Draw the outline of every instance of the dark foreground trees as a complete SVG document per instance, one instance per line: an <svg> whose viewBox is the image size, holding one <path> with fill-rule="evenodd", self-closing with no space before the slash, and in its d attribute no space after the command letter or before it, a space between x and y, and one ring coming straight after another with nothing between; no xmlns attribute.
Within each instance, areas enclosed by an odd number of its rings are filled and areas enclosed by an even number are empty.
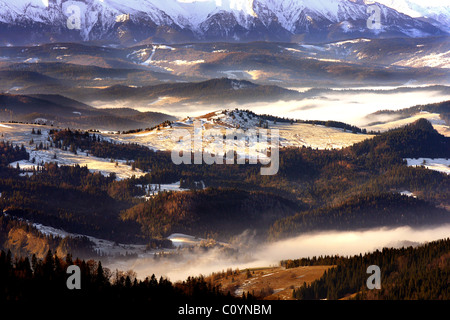
<svg viewBox="0 0 450 320"><path fill-rule="evenodd" d="M63 302L123 302L181 303L181 301L223 302L234 299L229 295L222 294L218 287L206 282L202 277L189 277L186 281L174 283L162 277L158 279L153 275L141 280L137 280L134 272L111 271L103 267L101 263L93 260L86 261L77 259L73 260L70 254L63 260L49 250L44 259L37 259L34 255L31 259L27 257L13 257L10 251L6 252L0 251L0 302L10 301L31 302L45 301L50 303ZM73 264L80 268L81 289L69 289L66 283L71 274L67 272L67 268Z"/></svg>

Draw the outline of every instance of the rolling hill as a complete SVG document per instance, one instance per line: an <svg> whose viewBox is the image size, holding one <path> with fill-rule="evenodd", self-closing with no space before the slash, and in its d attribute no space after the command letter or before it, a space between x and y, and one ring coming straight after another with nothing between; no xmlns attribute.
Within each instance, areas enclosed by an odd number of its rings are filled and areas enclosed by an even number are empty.
<svg viewBox="0 0 450 320"><path fill-rule="evenodd" d="M72 99L59 95L40 94L26 95L0 94L0 104L2 108L0 112L0 119L3 121L15 121L31 123L39 122L64 127L85 128L87 129L94 128L102 130L128 130L141 128L152 127L167 120L174 121L176 118L169 115L156 112L151 112L141 113L138 111L128 112L129 110L122 111L114 109L106 110L100 110Z"/></svg>

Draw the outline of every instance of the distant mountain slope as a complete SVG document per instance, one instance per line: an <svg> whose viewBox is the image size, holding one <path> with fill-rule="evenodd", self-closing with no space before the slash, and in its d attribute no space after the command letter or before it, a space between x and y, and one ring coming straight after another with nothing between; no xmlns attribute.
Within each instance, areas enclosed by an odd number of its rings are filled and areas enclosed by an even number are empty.
<svg viewBox="0 0 450 320"><path fill-rule="evenodd" d="M0 79L2 79L0 86L7 92L8 91L20 90L31 85L39 84L43 86L61 85L62 83L53 78L36 72L30 71L0 70Z"/></svg>
<svg viewBox="0 0 450 320"><path fill-rule="evenodd" d="M73 106L77 104L73 99L69 105L64 105L69 99L60 96L42 95L44 96L38 95L30 96L6 94L0 94L0 104L6 109L10 110L17 115L23 115L33 113L51 114L57 116L73 116L74 112L86 111L86 108L84 104L78 103L81 109ZM96 114L100 114L95 112L92 108L89 112ZM62 100L64 101L57 101Z"/></svg>
<svg viewBox="0 0 450 320"><path fill-rule="evenodd" d="M197 43L164 45L151 43L143 44L129 48L106 48L100 45L68 43L59 43L28 47L0 47L0 91L20 94L43 93L70 95L67 90L71 88L103 88L120 85L134 87L144 87L160 84L196 82L225 77L236 80L247 80L257 84L312 87L358 86L365 85L399 85L407 83L449 83L450 51L449 36L429 38L361 39L316 44L264 42L234 43ZM69 97L77 99L84 91Z"/></svg>
<svg viewBox="0 0 450 320"><path fill-rule="evenodd" d="M136 110L128 108L113 108L109 109L101 109L102 111L107 112L114 116L123 118L138 122L146 122L150 128L161 123L165 121L176 121L177 118L164 113L147 111L149 112L140 112Z"/></svg>
<svg viewBox="0 0 450 320"><path fill-rule="evenodd" d="M248 81L222 78L198 82L160 84L152 86L134 87L119 85L113 86L106 88L95 88L85 89L81 100L88 102L93 101L113 102L118 100L143 101L151 103L167 97L176 99L174 103L215 103L220 104L232 102L238 102L275 101L282 98L287 99L294 99L300 96L297 91L286 89L273 85L258 85ZM165 101L165 105L171 105L170 101ZM76 88L72 93L76 92Z"/></svg>
<svg viewBox="0 0 450 320"><path fill-rule="evenodd" d="M346 41L331 42L308 47L310 53L322 59L334 59L360 63L372 63L396 66L413 67L433 67L450 68L450 46L449 37L413 38L371 39L364 38ZM304 49L301 45L294 49Z"/></svg>
<svg viewBox="0 0 450 320"><path fill-rule="evenodd" d="M133 110L128 113L115 110L106 110L96 109L90 106L72 99L59 95L38 94L34 95L22 95L0 94L0 104L2 108L0 111L0 121L8 121L37 122L77 128L108 130L116 131L121 130L128 130L146 127L152 127L166 120L172 121L176 118L166 114L155 112L140 113L139 111Z"/></svg>
<svg viewBox="0 0 450 320"><path fill-rule="evenodd" d="M28 95L28 96L33 98L40 99L53 103L64 106L65 108L69 107L70 108L83 109L87 111L94 112L96 112L96 109L86 104L80 102L60 95L40 94L31 94L33 95Z"/></svg>

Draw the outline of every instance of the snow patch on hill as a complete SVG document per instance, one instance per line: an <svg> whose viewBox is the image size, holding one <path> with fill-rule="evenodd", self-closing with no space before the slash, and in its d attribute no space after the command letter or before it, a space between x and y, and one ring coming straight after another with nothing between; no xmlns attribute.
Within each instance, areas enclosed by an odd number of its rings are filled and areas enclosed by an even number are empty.
<svg viewBox="0 0 450 320"><path fill-rule="evenodd" d="M418 56L407 59L403 59L392 64L394 65L408 67L413 67L417 68L426 67L441 68L450 69L450 51L439 53L431 53L424 56ZM416 54L422 53L419 50Z"/></svg>
<svg viewBox="0 0 450 320"><path fill-rule="evenodd" d="M433 159L431 158L422 158L414 159L408 158L406 159L408 166L423 166L427 168L428 169L450 174L450 159L438 158Z"/></svg>

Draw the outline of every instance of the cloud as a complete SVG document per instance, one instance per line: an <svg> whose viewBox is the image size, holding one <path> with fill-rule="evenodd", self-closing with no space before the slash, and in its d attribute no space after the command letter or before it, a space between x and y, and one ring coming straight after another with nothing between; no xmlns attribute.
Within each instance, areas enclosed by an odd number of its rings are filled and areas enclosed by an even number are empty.
<svg viewBox="0 0 450 320"><path fill-rule="evenodd" d="M248 103L229 103L220 105L214 104L198 104L194 103L173 105L166 104L161 106L149 105L145 103L134 102L121 105L132 107L141 111L157 111L171 114L183 118L187 116L200 116L216 110L237 108L250 110L258 114L271 114L282 117L306 120L331 120L340 121L354 125L363 126L367 124L367 115L380 110L398 110L418 105L422 105L450 100L450 94L437 89L428 91L418 88L417 90L394 92L387 90L380 90L376 92L358 91L338 91L322 93L300 100ZM96 107L101 106L97 102Z"/></svg>
<svg viewBox="0 0 450 320"><path fill-rule="evenodd" d="M410 227L386 228L373 229L362 231L343 231L308 233L292 238L266 244L256 243L252 233L248 232L236 238L234 245L239 248L237 254L224 254L224 250L214 249L208 251L196 250L174 258L165 258L157 260L153 258L140 258L123 261L117 260L103 263L111 269L128 270L133 269L141 279L152 275L168 277L172 281L184 280L189 276L207 275L230 268L236 268L243 269L253 267L277 266L281 260L324 255L355 255L360 253L364 254L385 247L399 247L413 243L423 243L449 237L450 233L450 224L441 226L418 229L414 229Z"/></svg>

